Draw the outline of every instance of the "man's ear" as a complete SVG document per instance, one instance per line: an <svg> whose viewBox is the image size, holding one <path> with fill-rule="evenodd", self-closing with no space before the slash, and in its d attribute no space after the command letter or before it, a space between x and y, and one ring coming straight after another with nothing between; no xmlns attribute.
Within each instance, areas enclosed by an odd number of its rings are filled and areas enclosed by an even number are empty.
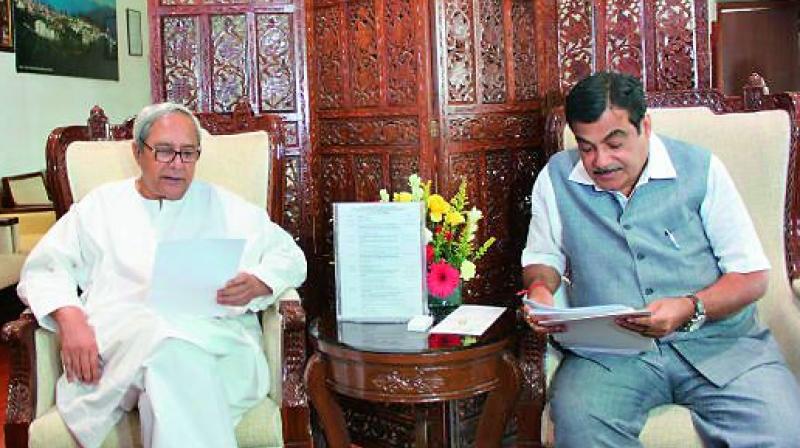
<svg viewBox="0 0 800 448"><path fill-rule="evenodd" d="M645 115L642 120L641 125L641 131L645 138L649 139L651 134L652 127L651 126L651 118L649 114L645 114Z"/></svg>
<svg viewBox="0 0 800 448"><path fill-rule="evenodd" d="M135 140L131 141L131 146L132 154L138 165L139 164L140 166L140 160L139 158L141 153L140 149Z"/></svg>

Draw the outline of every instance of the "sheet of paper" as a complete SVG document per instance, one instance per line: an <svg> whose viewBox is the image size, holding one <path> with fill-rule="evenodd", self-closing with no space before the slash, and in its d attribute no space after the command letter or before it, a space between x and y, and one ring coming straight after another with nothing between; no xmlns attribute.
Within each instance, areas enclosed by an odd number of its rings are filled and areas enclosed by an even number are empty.
<svg viewBox="0 0 800 448"><path fill-rule="evenodd" d="M228 308L216 303L216 291L236 275L245 243L244 239L194 239L162 242L157 246L153 268L151 286L149 298L153 307L164 315L186 314L200 316L217 316L229 314Z"/></svg>
<svg viewBox="0 0 800 448"><path fill-rule="evenodd" d="M501 307L478 305L462 305L454 311L430 330L430 333L453 334L481 336L507 308Z"/></svg>
<svg viewBox="0 0 800 448"><path fill-rule="evenodd" d="M423 229L424 223L423 204L419 202L401 203L334 203L334 228L337 298L337 313L339 321L392 322L406 322L413 316L427 313L425 287Z"/></svg>

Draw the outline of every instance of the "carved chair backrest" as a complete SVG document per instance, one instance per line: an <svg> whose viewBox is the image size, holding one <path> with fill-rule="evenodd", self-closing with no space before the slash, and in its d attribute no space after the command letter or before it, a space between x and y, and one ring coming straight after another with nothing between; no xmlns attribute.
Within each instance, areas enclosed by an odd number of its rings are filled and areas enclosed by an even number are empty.
<svg viewBox="0 0 800 448"><path fill-rule="evenodd" d="M201 113L195 114L203 127L202 155L196 171L197 178L212 181L237 193L254 203L266 206L273 219L280 223L282 204L282 161L284 142L284 130L281 118L273 115L254 115L248 103L244 101L236 105L232 114ZM88 191L99 183L136 175L139 171L131 152L133 119L129 119L119 125L110 125L102 109L96 105L92 110L86 126L68 126L55 129L49 136L46 149L47 163L47 175L57 216L62 216L75 200L82 198ZM268 139L269 153L256 153ZM90 147L102 147L103 151L80 150ZM92 179L86 182L76 180L87 178L90 171ZM230 158L237 158L238 163L232 163ZM235 147L236 151L229 151L228 147Z"/></svg>

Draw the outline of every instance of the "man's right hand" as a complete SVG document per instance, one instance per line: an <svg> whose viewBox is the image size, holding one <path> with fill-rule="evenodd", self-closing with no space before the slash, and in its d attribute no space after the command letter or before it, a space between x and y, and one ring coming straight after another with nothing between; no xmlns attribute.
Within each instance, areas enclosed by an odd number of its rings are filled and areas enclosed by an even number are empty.
<svg viewBox="0 0 800 448"><path fill-rule="evenodd" d="M101 370L98 349L94 330L89 324L83 311L79 308L70 306L61 308L53 312L52 316L58 325L58 331L61 341L61 357L65 373L69 382L76 380L86 383L95 384L100 380Z"/></svg>
<svg viewBox="0 0 800 448"><path fill-rule="evenodd" d="M540 323L546 320L536 315L532 309L527 304L523 304L523 310L526 321L535 332L541 334L557 333L566 331L565 325L541 325ZM527 295L528 300L534 301L545 305L552 306L554 302L553 296L549 289L543 285L538 284L539 282L535 282L528 288Z"/></svg>

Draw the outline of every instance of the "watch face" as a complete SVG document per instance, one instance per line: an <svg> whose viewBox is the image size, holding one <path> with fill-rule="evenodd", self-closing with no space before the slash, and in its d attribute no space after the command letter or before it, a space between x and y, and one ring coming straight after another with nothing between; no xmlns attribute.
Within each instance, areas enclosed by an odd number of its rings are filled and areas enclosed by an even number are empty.
<svg viewBox="0 0 800 448"><path fill-rule="evenodd" d="M706 318L705 314L696 315L692 318L688 331L695 331L699 329L705 323L706 319Z"/></svg>

